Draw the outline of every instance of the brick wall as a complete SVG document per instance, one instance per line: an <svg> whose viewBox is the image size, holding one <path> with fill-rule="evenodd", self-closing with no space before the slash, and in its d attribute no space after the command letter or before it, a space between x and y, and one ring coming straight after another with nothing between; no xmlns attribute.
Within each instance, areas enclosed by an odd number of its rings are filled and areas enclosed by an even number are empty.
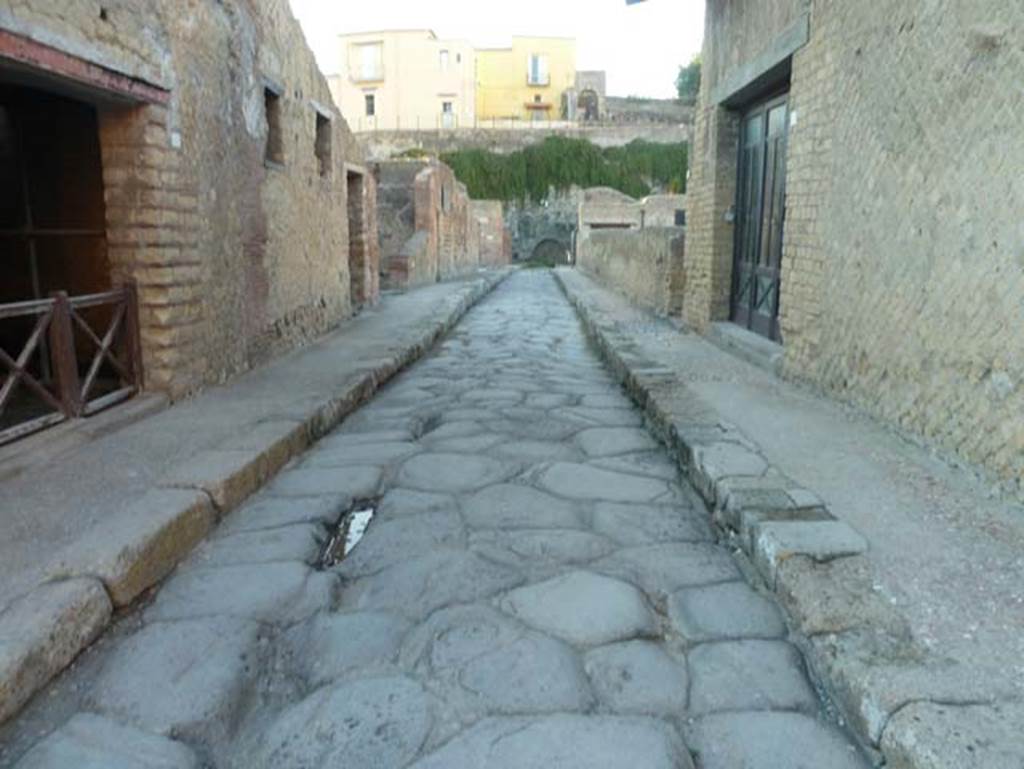
<svg viewBox="0 0 1024 769"><path fill-rule="evenodd" d="M809 38L793 53L789 78L792 119L787 160L787 202L780 308L786 373L860 406L949 455L983 468L1019 491L1024 473L1024 336L1024 232L1020 214L1024 193L1024 145L1017 140L1024 68L1024 5L988 0L972 3L944 0L924 5L885 0L869 4L822 0L770 3L735 0L708 3L705 66L691 165L685 319L697 328L727 317L732 254L732 224L725 220L735 197L737 112L713 101L717 85L737 79L801 13L809 12Z"/></svg>
<svg viewBox="0 0 1024 769"><path fill-rule="evenodd" d="M399 160L377 164L380 181L378 200L382 267L388 287L399 289L455 277L475 270L480 266L483 238L473 202L469 197L465 186L457 181L451 169L440 161ZM488 226L504 229L499 202L497 217L492 216Z"/></svg>
<svg viewBox="0 0 1024 769"><path fill-rule="evenodd" d="M85 73L97 73L82 98L100 106L98 130L103 165L110 267L114 280L133 278L139 283L141 336L147 386L179 396L208 383L222 381L325 332L351 313L347 200L345 163L363 157L342 117L333 110L329 90L286 3L256 2L180 3L169 0L108 0L101 11L95 4L40 0L0 7L0 30L73 58ZM263 89L270 84L279 95L281 163L264 163L267 128ZM114 102L102 97L106 82L118 79L131 84L136 103ZM317 157L317 112L327 118L329 141L320 136L321 157ZM373 233L366 256L373 261L377 236ZM376 290L372 276L365 286L372 297ZM49 59L41 59L37 66L46 70ZM365 211L371 229L374 211Z"/></svg>

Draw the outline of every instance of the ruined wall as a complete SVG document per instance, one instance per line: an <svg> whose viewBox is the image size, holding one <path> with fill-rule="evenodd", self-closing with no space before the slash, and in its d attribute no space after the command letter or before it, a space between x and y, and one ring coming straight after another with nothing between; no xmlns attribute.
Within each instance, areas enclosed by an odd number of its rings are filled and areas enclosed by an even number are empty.
<svg viewBox="0 0 1024 769"><path fill-rule="evenodd" d="M587 240L581 244L577 259L577 267L605 286L623 294L634 302L661 315L677 314L682 300L685 260L685 229L674 227L652 227L643 229L618 229L593 231Z"/></svg>
<svg viewBox="0 0 1024 769"><path fill-rule="evenodd" d="M179 395L207 383L223 380L326 331L350 313L345 161L361 158L342 117L333 109L329 90L286 3L252 0L212 3L169 0L111 0L102 4L42 0L0 8L0 27L103 67L167 94L165 99L130 105L104 104L98 118L107 208L107 236L113 278L138 280L146 385ZM269 84L277 93L280 134L276 162L264 163L268 129L264 90ZM317 112L328 120L317 158Z"/></svg>
<svg viewBox="0 0 1024 769"><path fill-rule="evenodd" d="M736 113L715 100L715 84L727 81L773 44L771 35L802 7L809 9L809 40L792 55L787 201L780 316L787 374L812 382L840 398L855 403L961 460L985 467L1018 490L1024 473L1024 304L1024 235L1019 204L1024 198L1024 143L1007 140L1019 130L1016 108L1023 102L1020 74L1024 69L1024 6L992 0L941 0L921 6L886 0L868 4L824 0L780 4L733 1L708 3L705 71L691 163L687 319L698 327L727 316L733 226L724 217L734 198Z"/></svg>
<svg viewBox="0 0 1024 769"><path fill-rule="evenodd" d="M402 289L463 275L479 267L481 235L465 185L457 181L451 169L439 161L397 160L378 164L378 209L382 264L387 288Z"/></svg>
<svg viewBox="0 0 1024 769"><path fill-rule="evenodd" d="M607 231L611 229L638 230L647 227L672 227L681 226L677 221L677 212L686 212L686 195L652 195L640 200L636 199L610 188L598 187L585 190L579 205L576 241L576 256L582 253L593 234Z"/></svg>
<svg viewBox="0 0 1024 769"><path fill-rule="evenodd" d="M503 207L501 201L472 201L472 214L476 222L479 235L479 264L483 267L493 267L507 265L511 259L511 244L508 232L504 223Z"/></svg>

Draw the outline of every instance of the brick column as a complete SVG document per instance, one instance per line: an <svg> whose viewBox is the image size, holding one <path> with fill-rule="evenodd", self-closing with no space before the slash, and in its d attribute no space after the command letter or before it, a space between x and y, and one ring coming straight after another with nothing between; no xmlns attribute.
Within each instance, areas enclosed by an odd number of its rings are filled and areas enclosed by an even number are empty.
<svg viewBox="0 0 1024 769"><path fill-rule="evenodd" d="M711 322L728 319L732 268L734 224L725 219L735 201L738 145L738 118L723 107L707 104L707 94L702 90L696 121L690 164L691 173L687 191L688 196L685 299L683 303L683 319L697 331L704 331Z"/></svg>
<svg viewBox="0 0 1024 769"><path fill-rule="evenodd" d="M187 182L181 168L180 150L172 145L167 123L167 109L158 105L105 110L98 115L105 193L109 255L113 280L134 278L138 287L141 344L146 388L166 391L175 398L199 386L205 373L205 359L199 344L203 325L202 272L198 251L198 199L194 187Z"/></svg>

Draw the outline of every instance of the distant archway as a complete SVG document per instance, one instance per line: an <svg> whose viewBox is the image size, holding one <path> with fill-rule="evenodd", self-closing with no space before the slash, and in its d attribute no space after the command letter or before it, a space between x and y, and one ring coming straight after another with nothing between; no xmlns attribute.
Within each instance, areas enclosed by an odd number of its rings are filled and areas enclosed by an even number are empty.
<svg viewBox="0 0 1024 769"><path fill-rule="evenodd" d="M551 266L566 265L571 263L571 251L569 245L558 240L548 238L543 240L536 245L531 255L531 261L537 262Z"/></svg>
<svg viewBox="0 0 1024 769"><path fill-rule="evenodd" d="M599 97L596 91L588 88L581 91L578 98L578 110L583 121L589 122L596 121L600 118L600 102Z"/></svg>

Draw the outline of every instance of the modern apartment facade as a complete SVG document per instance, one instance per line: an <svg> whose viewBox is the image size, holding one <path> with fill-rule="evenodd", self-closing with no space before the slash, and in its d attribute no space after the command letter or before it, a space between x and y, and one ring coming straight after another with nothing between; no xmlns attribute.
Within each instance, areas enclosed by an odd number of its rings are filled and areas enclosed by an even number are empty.
<svg viewBox="0 0 1024 769"><path fill-rule="evenodd" d="M393 30L340 35L339 74L328 77L334 100L355 131L395 130L440 130L473 125L475 110L475 51L468 42L459 40L440 40L431 30Z"/></svg>
<svg viewBox="0 0 1024 769"><path fill-rule="evenodd" d="M563 38L523 36L513 37L511 47L496 49L478 49L477 54L477 119L481 122L497 120L519 120L531 122L546 122L563 119L575 111L576 45L574 38Z"/></svg>

